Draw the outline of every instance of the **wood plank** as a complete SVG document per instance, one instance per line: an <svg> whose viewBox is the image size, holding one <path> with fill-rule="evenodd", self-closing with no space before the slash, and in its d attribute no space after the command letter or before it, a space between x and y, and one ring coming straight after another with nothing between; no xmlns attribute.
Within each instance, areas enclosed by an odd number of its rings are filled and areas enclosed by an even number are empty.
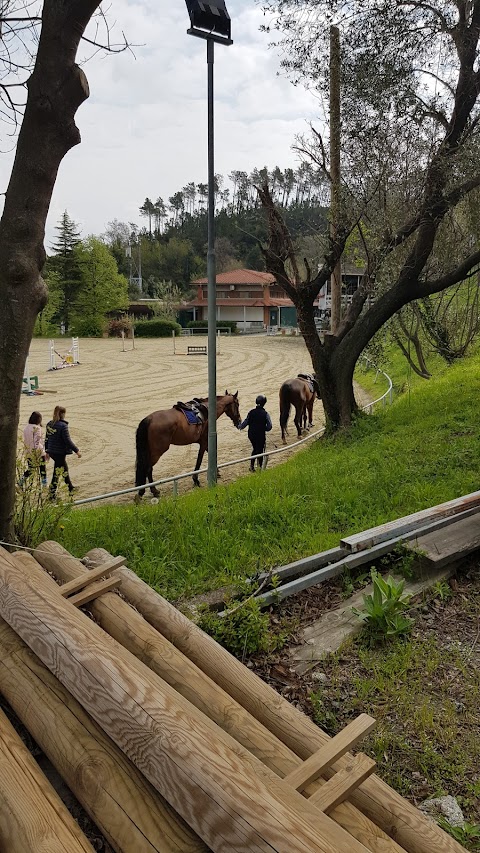
<svg viewBox="0 0 480 853"><path fill-rule="evenodd" d="M92 847L50 784L10 723L4 713L0 709L0 850L6 853L26 853L30 851L37 853L93 853Z"/></svg>
<svg viewBox="0 0 480 853"><path fill-rule="evenodd" d="M85 571L82 575L62 585L60 589L61 594L66 597L78 591L100 578L109 576L113 571L126 564L126 558L120 556L115 558L110 562L89 571Z"/></svg>
<svg viewBox="0 0 480 853"><path fill-rule="evenodd" d="M422 552L422 562L432 568L441 568L472 553L480 548L480 524L478 516L453 523L448 529L430 533L418 538L416 545Z"/></svg>
<svg viewBox="0 0 480 853"><path fill-rule="evenodd" d="M69 603L77 607L79 607L95 599L99 596L118 587L121 583L121 578L114 577L99 581L88 586L83 590L67 599Z"/></svg>
<svg viewBox="0 0 480 853"><path fill-rule="evenodd" d="M122 580L122 593L157 630L187 656L301 758L305 759L329 742L330 737L310 719L281 696L154 590L126 566L118 570ZM352 792L351 800L366 816L390 835L394 834L396 840L407 853L464 853L464 849L456 841L373 773L363 785ZM113 558L104 548L94 548L86 554L96 564L102 560L108 561ZM39 545L39 551L48 550L64 554L68 553L57 543L49 542ZM346 765L351 758L343 756L335 766L324 773L327 778ZM383 841L380 841L375 853L382 850ZM347 802L337 808L343 809Z"/></svg>
<svg viewBox="0 0 480 853"><path fill-rule="evenodd" d="M329 818L314 808L299 794L290 790L258 761L108 636L98 625L74 608L39 578L32 579L21 564L13 563L8 553L0 549L0 614L54 673L87 711L215 853L247 850L252 853L365 853L366 848Z"/></svg>
<svg viewBox="0 0 480 853"><path fill-rule="evenodd" d="M284 782L290 785L297 790L302 790L321 775L325 769L333 764L353 747L374 728L376 721L367 714L361 714L334 737L326 745L316 752L301 765L284 778Z"/></svg>
<svg viewBox="0 0 480 853"><path fill-rule="evenodd" d="M328 814L349 796L351 792L355 789L373 773L376 766L376 762L364 754L359 752L348 765L333 776L316 792L310 797L309 801L322 811Z"/></svg>
<svg viewBox="0 0 480 853"><path fill-rule="evenodd" d="M163 636L121 598L108 593L92 603L91 610L96 620L106 631L194 705L250 751L281 778L301 763L301 759ZM400 847L362 813L349 803L343 803L331 813L332 818L374 853L402 853ZM45 543L38 551L38 560L61 581L86 572L86 567L56 543ZM28 561L30 573L33 579L40 570L35 560L29 556ZM16 553L12 559L21 561L28 559ZM321 783L316 781L312 787L316 790Z"/></svg>
<svg viewBox="0 0 480 853"><path fill-rule="evenodd" d="M456 514L474 507L480 507L480 490L467 495L426 509L386 523L351 536L343 538L340 544L350 551L354 552L367 549L378 543L411 531L430 521Z"/></svg>

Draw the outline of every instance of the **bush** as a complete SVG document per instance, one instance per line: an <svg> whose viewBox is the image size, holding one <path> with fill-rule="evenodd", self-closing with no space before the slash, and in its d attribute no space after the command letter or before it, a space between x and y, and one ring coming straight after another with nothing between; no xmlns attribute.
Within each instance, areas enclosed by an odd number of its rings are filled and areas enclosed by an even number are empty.
<svg viewBox="0 0 480 853"><path fill-rule="evenodd" d="M132 319L127 316L116 319L110 319L108 323L108 337L121 337L123 331L127 337L131 336L132 329L133 325Z"/></svg>
<svg viewBox="0 0 480 853"><path fill-rule="evenodd" d="M177 322L165 319L154 319L147 321L137 321L134 326L135 330L135 335L139 337L171 337L173 331L175 332L175 336L180 336L181 326Z"/></svg>
<svg viewBox="0 0 480 853"><path fill-rule="evenodd" d="M237 321L221 320L216 320L216 329L229 328L233 334L237 332ZM205 320L198 320L194 321L189 321L186 328L208 328L208 322Z"/></svg>
<svg viewBox="0 0 480 853"><path fill-rule="evenodd" d="M86 317L88 318L75 320L72 325L71 334L80 337L102 337L105 329L106 322L104 317Z"/></svg>
<svg viewBox="0 0 480 853"><path fill-rule="evenodd" d="M42 486L40 472L40 459L36 464L32 464L31 474L27 479L23 479L24 472L27 468L27 456L24 452L17 460L17 486L13 522L15 542L29 548L34 548L42 541L49 539L58 539L63 528L63 523L72 508L72 503L69 497L63 478L60 478L57 490L57 501L50 500L49 490Z"/></svg>
<svg viewBox="0 0 480 853"><path fill-rule="evenodd" d="M285 638L276 636L271 632L268 614L262 612L259 603L253 597L240 605L234 601L232 610L226 612L224 617L210 611L205 612L198 621L199 626L229 651L238 657L261 651L272 651L283 644Z"/></svg>

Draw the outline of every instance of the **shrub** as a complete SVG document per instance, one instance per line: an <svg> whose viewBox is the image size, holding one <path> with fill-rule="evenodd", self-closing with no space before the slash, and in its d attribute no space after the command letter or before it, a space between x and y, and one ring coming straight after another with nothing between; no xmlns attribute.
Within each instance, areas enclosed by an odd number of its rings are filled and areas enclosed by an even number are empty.
<svg viewBox="0 0 480 853"><path fill-rule="evenodd" d="M373 586L373 594L363 595L364 609L360 611L352 607L354 614L364 621L371 641L376 642L408 633L413 623L412 619L404 615L409 603L410 595L403 595L405 580L400 581L398 585L390 575L386 580L372 568L371 575Z"/></svg>
<svg viewBox="0 0 480 853"><path fill-rule="evenodd" d="M199 620L199 626L208 633L218 642L237 657L241 657L260 651L271 651L282 646L286 638L281 634L277 636L271 631L268 614L262 612L257 600L251 598L240 604L233 602L232 610L226 612L224 617L210 611L206 611Z"/></svg>
<svg viewBox="0 0 480 853"><path fill-rule="evenodd" d="M229 328L233 334L237 331L237 321L221 320L216 320L216 329ZM194 321L189 321L186 328L208 328L208 322L205 320L198 320Z"/></svg>
<svg viewBox="0 0 480 853"><path fill-rule="evenodd" d="M108 337L121 337L122 331L124 332L126 336L130 336L132 331L133 324L131 317L126 316L116 319L110 319L108 323Z"/></svg>
<svg viewBox="0 0 480 853"><path fill-rule="evenodd" d="M134 326L135 330L135 335L139 337L171 337L173 331L175 332L175 336L180 336L181 326L174 321L166 319L159 319L157 318L149 321L137 321Z"/></svg>
<svg viewBox="0 0 480 853"><path fill-rule="evenodd" d="M72 325L71 334L80 337L102 337L105 329L106 322L104 317L97 317L93 316L82 319L76 319Z"/></svg>
<svg viewBox="0 0 480 853"><path fill-rule="evenodd" d="M27 467L27 457L24 453L17 461L17 487L13 521L15 542L29 548L36 547L39 542L49 539L56 539L63 528L62 524L72 507L65 484L61 477L57 489L57 501L51 501L48 488L42 487L39 464L33 465L31 475L24 481L23 474Z"/></svg>

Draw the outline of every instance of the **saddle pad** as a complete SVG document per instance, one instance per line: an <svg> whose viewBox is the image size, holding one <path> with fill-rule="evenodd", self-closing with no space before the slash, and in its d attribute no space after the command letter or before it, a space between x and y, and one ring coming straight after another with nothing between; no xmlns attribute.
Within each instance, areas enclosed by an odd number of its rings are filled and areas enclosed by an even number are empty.
<svg viewBox="0 0 480 853"><path fill-rule="evenodd" d="M194 412L190 410L181 409L182 413L185 417L189 424L195 425L203 423L199 416Z"/></svg>

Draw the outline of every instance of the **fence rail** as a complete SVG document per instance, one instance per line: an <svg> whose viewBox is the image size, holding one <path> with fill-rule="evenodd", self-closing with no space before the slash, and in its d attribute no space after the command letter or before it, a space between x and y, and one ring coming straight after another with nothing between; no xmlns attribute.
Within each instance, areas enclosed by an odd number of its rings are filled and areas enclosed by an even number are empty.
<svg viewBox="0 0 480 853"><path fill-rule="evenodd" d="M135 486L87 498L75 500L73 504L78 506L124 495L136 493L141 490L172 483L174 496L178 494L178 482L191 477L195 474L200 475L207 474L208 468L202 468L197 471L191 471L156 480L152 483L147 483L141 486ZM241 464L260 457L265 457L264 469L268 463L268 459L275 455L290 451L325 432L325 427L322 428L289 445L252 456L248 456L222 463L217 466L219 470ZM382 395L362 407L362 410L370 414L375 406L380 403L384 406L392 401L393 386L391 378L382 370L377 367L368 357L362 356L363 360L369 368L376 371L376 378L381 374L387 379L388 388Z"/></svg>

